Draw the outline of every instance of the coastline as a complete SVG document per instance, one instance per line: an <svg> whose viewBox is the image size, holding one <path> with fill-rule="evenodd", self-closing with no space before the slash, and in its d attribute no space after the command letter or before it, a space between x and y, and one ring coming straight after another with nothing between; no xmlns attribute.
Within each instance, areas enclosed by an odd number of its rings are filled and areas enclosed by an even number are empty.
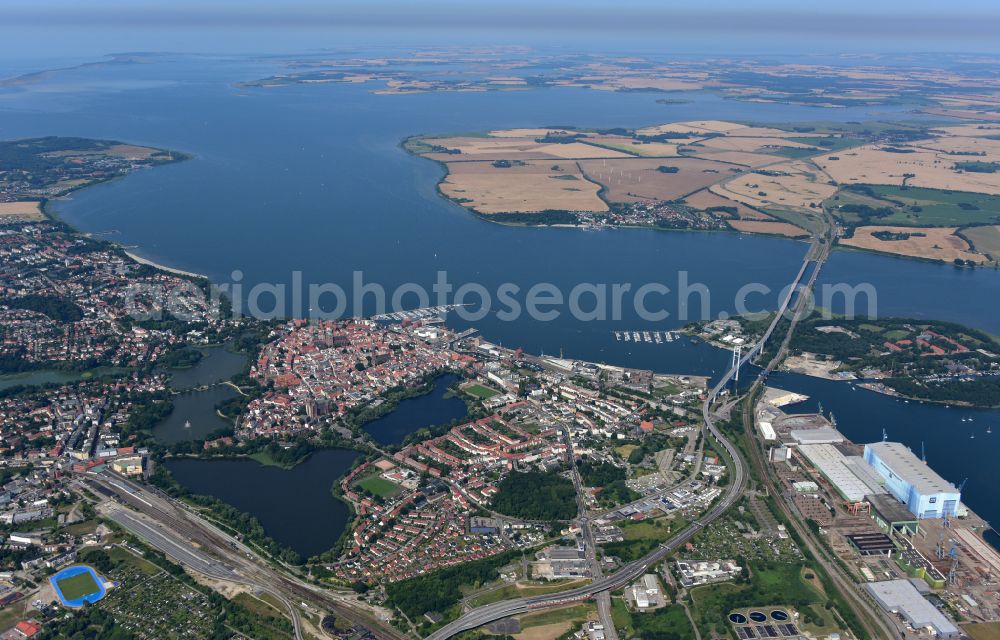
<svg viewBox="0 0 1000 640"><path fill-rule="evenodd" d="M97 180L65 190L52 197L42 199L39 206L39 211L43 218L57 224L63 225L75 233L85 237L92 237L89 233L83 231L65 221L52 210L50 204L57 200L68 198L73 192L127 178L132 172L130 174L114 176L105 179ZM153 267L159 270L177 275L198 279L209 280L207 275L166 266L127 250L120 243L109 240L102 240L120 249L124 254L137 263ZM162 162L145 168L155 168L159 166L179 163L190 159L194 157L183 152L169 151L172 155L171 159ZM160 151L167 151L162 149L156 149Z"/></svg>
<svg viewBox="0 0 1000 640"><path fill-rule="evenodd" d="M512 227L526 227L571 228L587 230L620 229L650 229L660 231L702 231L732 233L740 235L777 238L798 241L810 240L811 233L803 227L803 235L791 236L763 231L755 232L737 229L728 225L723 229L691 229L619 224L609 224L597 226L584 223L572 224L560 223L550 224L527 221L518 222L493 219L491 214L484 214L444 193L441 187L450 173L448 163L441 160L427 157L408 148L407 143L412 140L421 138L429 134L414 134L403 138L397 146L411 156L432 162L440 166L444 172L435 185L435 189L439 197L452 204L458 206L475 217L489 223ZM960 269L987 268L1000 269L1000 264L989 261L973 265L956 265L939 259L910 255L868 247L845 245L835 241L833 250L857 251L871 254L946 266L950 265ZM604 189L602 184L597 196L610 205L603 196ZM956 236L963 237L961 231L969 227L959 227L956 231ZM502 212L502 214L515 213L529 214L533 212ZM973 242L966 240L974 248ZM820 153L816 157L824 155Z"/></svg>
<svg viewBox="0 0 1000 640"><path fill-rule="evenodd" d="M208 277L203 274L198 273L165 266L149 259L140 256L132 252L123 249L123 252L131 259L138 263L153 267L160 270L178 275L202 279L208 280Z"/></svg>

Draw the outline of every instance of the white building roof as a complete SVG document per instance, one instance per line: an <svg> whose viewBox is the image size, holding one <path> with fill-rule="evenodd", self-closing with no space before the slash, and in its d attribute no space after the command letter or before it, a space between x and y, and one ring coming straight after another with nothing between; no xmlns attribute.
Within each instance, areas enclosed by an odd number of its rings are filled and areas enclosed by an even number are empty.
<svg viewBox="0 0 1000 640"><path fill-rule="evenodd" d="M830 444L805 444L797 448L805 457L847 500L855 502L864 500L866 495L885 492L884 488L876 484L872 486L854 471L858 466L856 457L849 457L840 452L836 447ZM862 462L861 467L868 466Z"/></svg>
<svg viewBox="0 0 1000 640"><path fill-rule="evenodd" d="M939 635L948 636L956 635L960 632L955 625L925 598L918 591L908 580L899 579L886 581L867 583L865 587L884 609L891 612L895 611L903 615L912 626L920 628L932 627Z"/></svg>
<svg viewBox="0 0 1000 640"><path fill-rule="evenodd" d="M841 443L846 440L845 436L835 429L828 427L823 427L812 429L795 429L790 431L789 434L795 441L801 444L822 444Z"/></svg>
<svg viewBox="0 0 1000 640"><path fill-rule="evenodd" d="M921 460L907 447L901 443L895 442L876 442L865 446L874 451L878 458L898 476L915 488L920 494L925 495L940 493L959 493L957 487L940 476Z"/></svg>
<svg viewBox="0 0 1000 640"><path fill-rule="evenodd" d="M775 440L776 438L776 434L771 423L764 421L760 421L758 424L759 429L764 440L766 441Z"/></svg>

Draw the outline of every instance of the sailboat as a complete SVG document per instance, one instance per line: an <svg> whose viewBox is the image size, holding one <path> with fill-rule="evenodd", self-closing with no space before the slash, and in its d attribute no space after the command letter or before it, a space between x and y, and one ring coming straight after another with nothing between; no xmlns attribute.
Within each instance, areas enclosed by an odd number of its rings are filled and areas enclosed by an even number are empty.
<svg viewBox="0 0 1000 640"><path fill-rule="evenodd" d="M987 435L992 433L991 428L991 426L988 426L986 430Z"/></svg>
<svg viewBox="0 0 1000 640"><path fill-rule="evenodd" d="M185 420L184 428L186 429L190 429L191 427L191 423L188 419L186 422Z"/></svg>

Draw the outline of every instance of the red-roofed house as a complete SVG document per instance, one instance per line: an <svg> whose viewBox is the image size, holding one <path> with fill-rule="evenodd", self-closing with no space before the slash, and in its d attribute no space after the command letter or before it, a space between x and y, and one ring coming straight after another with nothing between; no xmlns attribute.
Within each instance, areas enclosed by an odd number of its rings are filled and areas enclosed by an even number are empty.
<svg viewBox="0 0 1000 640"><path fill-rule="evenodd" d="M41 631L41 625L33 621L19 621L15 627L15 629L22 637L29 638L37 634Z"/></svg>

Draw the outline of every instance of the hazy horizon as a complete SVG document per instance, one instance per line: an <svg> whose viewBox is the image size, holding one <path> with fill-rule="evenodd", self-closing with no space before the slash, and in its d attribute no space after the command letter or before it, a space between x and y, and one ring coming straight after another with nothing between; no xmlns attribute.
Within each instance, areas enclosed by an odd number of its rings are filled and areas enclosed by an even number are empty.
<svg viewBox="0 0 1000 640"><path fill-rule="evenodd" d="M876 3L853 0L832 5L806 5L788 0L768 0L754 6L728 1L658 3L634 0L614 4L593 2L507 3L488 2L469 5L451 1L416 4L393 1L331 3L312 1L280 6L265 2L222 0L133 3L122 0L98 0L85 5L59 0L42 5L24 0L7 0L0 9L0 53L7 61L16 60L95 56L124 51L164 51L198 53L291 53L335 47L370 46L519 44L605 51L654 49L663 53L957 52L1000 52L995 33L1000 33L1000 6L978 0L948 4L894 0Z"/></svg>

